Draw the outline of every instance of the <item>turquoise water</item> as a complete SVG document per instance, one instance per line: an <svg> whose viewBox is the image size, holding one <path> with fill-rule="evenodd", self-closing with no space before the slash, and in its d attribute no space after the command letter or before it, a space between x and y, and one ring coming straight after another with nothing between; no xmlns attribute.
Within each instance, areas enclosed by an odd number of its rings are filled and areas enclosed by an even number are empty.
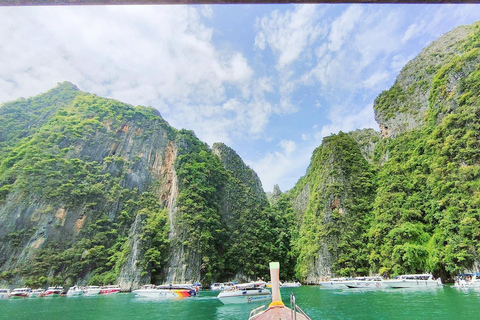
<svg viewBox="0 0 480 320"><path fill-rule="evenodd" d="M336 290L321 289L317 286L305 286L298 288L282 289L283 300L288 305L290 291L296 295L298 305L313 319L476 319L480 319L480 291L468 290L462 291L446 286L440 289L418 290L405 290L359 291L354 289ZM246 304L224 305L216 299L217 292L201 291L199 297L174 300L151 300L136 297L132 294L125 293L112 296L82 297L71 298L63 297L0 300L0 319L10 319L48 320L63 319L73 320L80 319L137 319L141 320L156 319L194 319L198 320L229 319L247 320L251 310L269 301Z"/></svg>

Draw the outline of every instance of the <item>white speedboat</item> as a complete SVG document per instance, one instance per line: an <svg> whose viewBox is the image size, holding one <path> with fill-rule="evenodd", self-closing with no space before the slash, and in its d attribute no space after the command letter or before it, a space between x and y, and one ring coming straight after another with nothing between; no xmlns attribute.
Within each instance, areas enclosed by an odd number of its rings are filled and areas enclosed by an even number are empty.
<svg viewBox="0 0 480 320"><path fill-rule="evenodd" d="M44 297L45 295L45 290L43 289L36 289L32 290L29 294L29 297L33 298L40 297Z"/></svg>
<svg viewBox="0 0 480 320"><path fill-rule="evenodd" d="M72 288L71 286L67 292L66 296L69 297L79 296L83 295L83 288L82 288L78 286L73 286Z"/></svg>
<svg viewBox="0 0 480 320"><path fill-rule="evenodd" d="M234 288L230 289L222 290L217 297L221 302L225 304L236 303L247 303L255 301L263 300L267 300L271 299L271 293L266 287L266 283L263 281L254 282L234 285Z"/></svg>
<svg viewBox="0 0 480 320"><path fill-rule="evenodd" d="M352 281L346 278L332 278L332 279L319 282L319 284L322 288L331 289L344 289L348 288L347 285L348 284Z"/></svg>
<svg viewBox="0 0 480 320"><path fill-rule="evenodd" d="M29 288L15 288L9 295L9 297L16 298L23 298L28 297L28 296L31 291L31 289Z"/></svg>
<svg viewBox="0 0 480 320"><path fill-rule="evenodd" d="M137 295L137 296L149 298L163 298L161 299L170 298L175 298L190 297L196 294L192 292L192 289L185 289L177 288L167 289L163 289L158 286L152 285L145 285L140 288L131 292Z"/></svg>
<svg viewBox="0 0 480 320"><path fill-rule="evenodd" d="M347 282L346 286L349 288L364 289L380 289L389 287L385 284L385 283L381 277L356 277Z"/></svg>
<svg viewBox="0 0 480 320"><path fill-rule="evenodd" d="M180 289L180 293L184 296L196 296L198 293L199 287L193 284L162 284L164 285L159 285L155 287L158 289L170 290L179 291ZM187 291L188 295L185 295Z"/></svg>
<svg viewBox="0 0 480 320"><path fill-rule="evenodd" d="M210 286L210 290L215 291L219 291L224 290L224 283L214 283Z"/></svg>
<svg viewBox="0 0 480 320"><path fill-rule="evenodd" d="M98 295L100 291L100 287L98 286L88 286L83 289L83 295L86 296L93 296Z"/></svg>
<svg viewBox="0 0 480 320"><path fill-rule="evenodd" d="M235 284L236 283L230 282L226 282L228 283L214 283L210 286L210 290L215 291L220 291L234 288Z"/></svg>
<svg viewBox="0 0 480 320"><path fill-rule="evenodd" d="M284 282L280 284L280 287L284 288L288 288L299 287L301 286L301 283L296 281L292 282Z"/></svg>
<svg viewBox="0 0 480 320"><path fill-rule="evenodd" d="M442 285L441 279L439 278L435 280L432 274L410 274L408 275L401 275L394 279L384 281L384 284L391 288L430 288L441 287Z"/></svg>
<svg viewBox="0 0 480 320"><path fill-rule="evenodd" d="M0 299L6 299L8 298L10 294L10 290L8 289L0 289Z"/></svg>
<svg viewBox="0 0 480 320"><path fill-rule="evenodd" d="M121 289L119 285L108 285L106 286L102 286L100 289L99 295L100 294L105 295L116 294L119 292L120 292Z"/></svg>
<svg viewBox="0 0 480 320"><path fill-rule="evenodd" d="M64 290L62 287L58 287L56 286L54 287L49 287L45 292L44 297L56 297L62 295Z"/></svg>
<svg viewBox="0 0 480 320"><path fill-rule="evenodd" d="M152 298L175 298L177 297L174 292L164 289L159 289L154 285L145 285L138 289L131 292L135 294L138 296Z"/></svg>
<svg viewBox="0 0 480 320"><path fill-rule="evenodd" d="M480 273L467 273L465 274L461 274L456 278L454 287L459 288L480 288Z"/></svg>

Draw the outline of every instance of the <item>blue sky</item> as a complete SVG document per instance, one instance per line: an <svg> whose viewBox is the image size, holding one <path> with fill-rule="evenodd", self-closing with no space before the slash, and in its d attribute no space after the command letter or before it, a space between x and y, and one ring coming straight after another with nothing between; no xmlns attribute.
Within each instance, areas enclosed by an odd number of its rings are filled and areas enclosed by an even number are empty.
<svg viewBox="0 0 480 320"><path fill-rule="evenodd" d="M321 144L322 138L331 134L363 128L379 128L374 120L373 101L377 95L391 86L402 67L432 41L457 26L480 20L480 5L329 5L224 5L212 6L4 7L0 9L0 103L45 92L61 81L72 81L82 90L133 104L156 107L172 126L194 130L198 137L209 144L220 141L233 148L251 168L257 172L266 191L271 191L275 183L284 191L290 189L306 171L313 150Z"/></svg>

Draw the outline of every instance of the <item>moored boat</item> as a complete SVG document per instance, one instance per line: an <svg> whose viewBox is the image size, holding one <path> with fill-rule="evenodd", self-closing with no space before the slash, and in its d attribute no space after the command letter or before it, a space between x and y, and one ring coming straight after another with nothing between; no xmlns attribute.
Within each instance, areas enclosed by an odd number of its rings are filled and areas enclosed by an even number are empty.
<svg viewBox="0 0 480 320"><path fill-rule="evenodd" d="M100 287L98 286L88 286L83 289L83 295L86 296L93 296L98 295L100 291Z"/></svg>
<svg viewBox="0 0 480 320"><path fill-rule="evenodd" d="M385 283L381 277L356 277L347 282L346 285L348 288L365 289L380 289L389 287L385 284Z"/></svg>
<svg viewBox="0 0 480 320"><path fill-rule="evenodd" d="M292 282L284 282L280 284L280 287L285 288L289 288L300 287L301 285L301 283L296 281Z"/></svg>
<svg viewBox="0 0 480 320"><path fill-rule="evenodd" d="M224 283L213 283L212 285L211 283L210 290L215 291L219 291L224 290Z"/></svg>
<svg viewBox="0 0 480 320"><path fill-rule="evenodd" d="M45 295L45 291L46 290L38 288L40 289L36 289L32 290L29 294L29 297L33 298L40 297L44 297Z"/></svg>
<svg viewBox="0 0 480 320"><path fill-rule="evenodd" d="M191 293L192 289L162 289L158 286L150 284L151 285L145 285L138 289L131 292L137 295L137 296L149 298L159 298L163 299L168 298L175 298L188 297L192 296Z"/></svg>
<svg viewBox="0 0 480 320"><path fill-rule="evenodd" d="M64 290L63 287L59 287L55 286L56 287L50 287L45 291L44 296L45 297L56 297L62 295Z"/></svg>
<svg viewBox="0 0 480 320"><path fill-rule="evenodd" d="M249 316L249 320L279 320L286 319L307 320L311 320L296 304L295 297L292 292L290 296L291 308L285 306L281 299L280 291L279 270L279 262L270 262L270 270L272 281L272 301L266 309L264 305L253 310L252 310Z"/></svg>
<svg viewBox="0 0 480 320"><path fill-rule="evenodd" d="M235 286L236 283L232 282L228 282L224 283L214 283L210 286L210 290L215 291L219 291L231 289Z"/></svg>
<svg viewBox="0 0 480 320"><path fill-rule="evenodd" d="M406 275L401 275L393 279L389 280L385 280L383 283L387 285L388 287L393 288L433 288L442 287L442 283L440 278L435 279L432 274L408 274Z"/></svg>
<svg viewBox="0 0 480 320"><path fill-rule="evenodd" d="M9 295L9 297L16 298L23 298L28 297L28 296L31 291L31 289L29 288L15 288Z"/></svg>
<svg viewBox="0 0 480 320"><path fill-rule="evenodd" d="M99 295L100 294L106 295L113 294L117 294L121 289L119 285L106 285L108 286L104 286L100 287Z"/></svg>
<svg viewBox="0 0 480 320"><path fill-rule="evenodd" d="M319 284L322 288L331 289L344 289L348 288L347 286L351 280L350 280L346 278L333 278L331 279L319 282Z"/></svg>
<svg viewBox="0 0 480 320"><path fill-rule="evenodd" d="M199 288L199 287L193 284L162 284L164 285L160 285L156 286L157 289L172 290L176 290L187 291L189 294L189 296L196 296L198 292Z"/></svg>
<svg viewBox="0 0 480 320"><path fill-rule="evenodd" d="M235 284L234 288L223 290L217 297L221 302L225 304L236 303L247 303L260 300L267 300L271 298L271 293L266 287L266 283L263 281L259 281L255 282L240 284Z"/></svg>
<svg viewBox="0 0 480 320"><path fill-rule="evenodd" d="M10 290L8 289L0 289L0 299L6 299L8 298L10 294Z"/></svg>
<svg viewBox="0 0 480 320"><path fill-rule="evenodd" d="M78 286L73 286L72 288L71 286L67 292L66 296L69 297L79 296L83 295L83 288L82 288Z"/></svg>
<svg viewBox="0 0 480 320"><path fill-rule="evenodd" d="M466 274L461 274L456 278L454 287L459 288L480 288L480 273L464 273Z"/></svg>

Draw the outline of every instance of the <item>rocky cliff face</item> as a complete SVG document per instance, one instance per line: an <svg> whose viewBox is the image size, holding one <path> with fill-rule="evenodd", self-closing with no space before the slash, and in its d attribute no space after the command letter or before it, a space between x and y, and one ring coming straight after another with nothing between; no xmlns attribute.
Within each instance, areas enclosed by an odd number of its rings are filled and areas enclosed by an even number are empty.
<svg viewBox="0 0 480 320"><path fill-rule="evenodd" d="M312 161L305 177L301 178L301 185L297 185L294 190L299 190L293 201L294 208L299 211L306 207L301 222L298 241L295 248L299 253L296 268L298 277L309 283L317 283L321 278L331 276L335 274L345 274L366 267L366 261L358 261L354 264L350 260L356 252L363 250L360 238L366 227L364 223L367 216L371 210L375 189L372 183L373 178L372 167L363 156L360 146L352 139L351 135L341 133L324 139L322 145L314 151Z"/></svg>
<svg viewBox="0 0 480 320"><path fill-rule="evenodd" d="M425 122L426 113L429 108L429 98L435 76L440 69L465 52L465 47L476 30L478 23L470 26L461 26L442 36L427 47L416 57L409 62L402 70L392 88L381 93L375 101L375 117L380 127L382 137L394 137L405 132L422 126ZM474 69L477 61L469 61L463 68L449 75L449 89L456 88L460 80L465 74Z"/></svg>
<svg viewBox="0 0 480 320"><path fill-rule="evenodd" d="M298 254L296 269L298 276L308 282L315 282L323 277L363 275L371 273L392 274L432 272L445 279L464 271L478 271L480 256L478 249L478 233L475 228L479 224L477 195L480 191L477 172L480 166L479 150L480 56L480 22L469 26L462 26L444 35L426 48L403 68L392 88L381 93L375 102L375 115L381 129L380 135L372 130L359 130L345 134L341 133L324 139L322 145L315 151L306 174L289 193L291 204L299 218L299 234L295 241L294 251Z"/></svg>
<svg viewBox="0 0 480 320"><path fill-rule="evenodd" d="M84 93L70 83L62 83L56 88L42 95L5 104L0 109L0 118L5 125L0 130L0 281L7 284L22 283L35 286L57 283L66 285L91 283L96 284L119 282L126 291L148 282L169 282L212 281L226 274L247 273L250 278L256 271L234 267L234 262L225 271L224 262L228 253L226 230L241 229L264 208L267 202L259 179L230 148L219 144L212 150L191 132L170 127L154 109L127 105L120 102ZM254 260L247 251L238 251L247 259Z"/></svg>

